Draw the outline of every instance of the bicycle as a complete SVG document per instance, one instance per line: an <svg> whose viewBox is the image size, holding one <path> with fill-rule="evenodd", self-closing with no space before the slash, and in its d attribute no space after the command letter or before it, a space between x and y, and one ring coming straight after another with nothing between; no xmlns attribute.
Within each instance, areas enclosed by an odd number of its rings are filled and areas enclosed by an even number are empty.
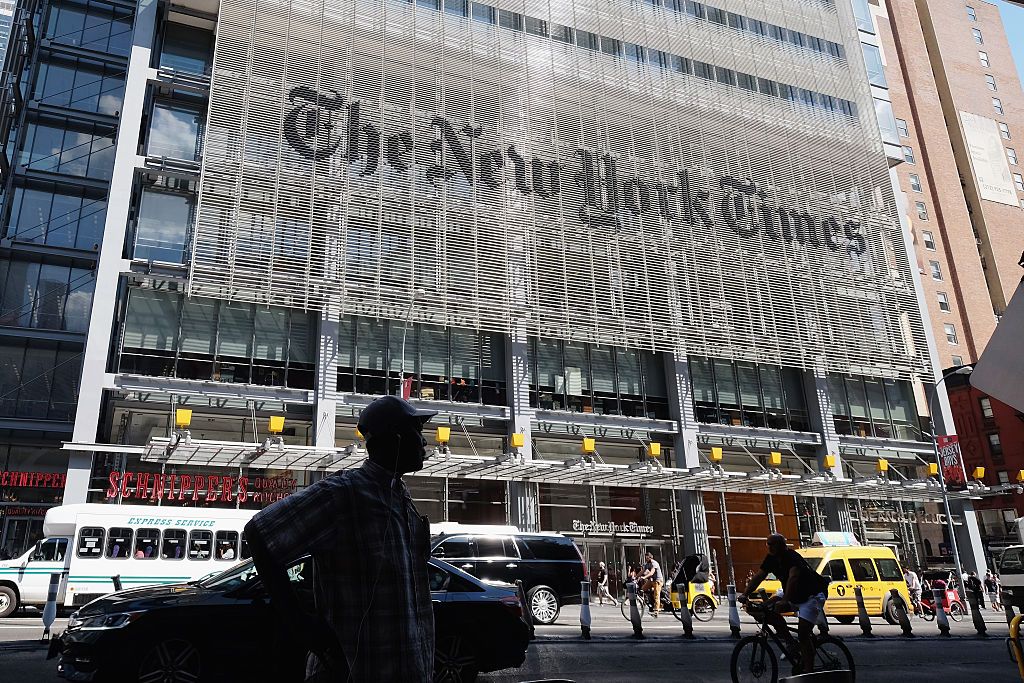
<svg viewBox="0 0 1024 683"><path fill-rule="evenodd" d="M641 619L643 619L645 615L650 613L651 595L651 589L647 588L642 589L638 588L636 592L636 606ZM663 586L661 593L661 612L665 614L671 614L678 619L682 619L677 613L666 587ZM627 592L620 601L620 610L624 618L628 621L631 619L630 612L630 606Z"/></svg>
<svg viewBox="0 0 1024 683"><path fill-rule="evenodd" d="M730 664L733 683L752 681L776 683L779 679L779 663L772 642L793 666L794 672L802 669L800 651L797 639L797 630L787 625L787 629L793 636L793 645L791 649L778 634L768 618L775 610L775 602L769 600L766 593L759 590L757 599L748 601L746 609L760 626L757 634L745 637L738 642L733 651ZM851 678L855 677L855 665L850 651L842 640L831 635L813 634L812 638L815 652L813 671L832 671L847 670L851 672Z"/></svg>

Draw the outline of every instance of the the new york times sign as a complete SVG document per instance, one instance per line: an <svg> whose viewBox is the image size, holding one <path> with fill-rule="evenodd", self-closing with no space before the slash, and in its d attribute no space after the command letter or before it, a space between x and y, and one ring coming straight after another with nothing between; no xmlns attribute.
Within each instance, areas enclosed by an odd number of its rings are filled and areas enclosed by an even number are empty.
<svg viewBox="0 0 1024 683"><path fill-rule="evenodd" d="M481 128L455 123L437 115L430 121L435 134L429 145L432 160L414 157L413 133L407 130L385 136L366 114L360 101L346 101L344 95L301 86L293 88L287 97L291 107L284 119L284 135L289 145L304 158L320 162L334 157L347 159L353 171L364 177L376 174L383 162L399 172L408 172L415 163L426 163L426 178L441 183L460 175L483 190L494 190L509 182L520 194L549 198L559 196L570 182L584 198L576 212L579 222L593 226L615 226L623 209L638 217L655 217L710 228L719 222L744 238L760 235L773 240L824 247L833 252L862 255L868 246L859 221L833 214L819 214L769 199L769 191L750 179L727 176L714 177L709 187L705 178L698 180L690 170L677 170L671 182L656 182L621 175L615 157L581 148L575 150L571 164L526 153L513 144L493 149L480 149Z"/></svg>

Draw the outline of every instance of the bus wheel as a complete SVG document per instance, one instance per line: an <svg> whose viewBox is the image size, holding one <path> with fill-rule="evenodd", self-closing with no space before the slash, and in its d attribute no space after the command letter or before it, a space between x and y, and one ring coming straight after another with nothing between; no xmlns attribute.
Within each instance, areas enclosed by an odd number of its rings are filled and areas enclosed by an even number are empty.
<svg viewBox="0 0 1024 683"><path fill-rule="evenodd" d="M0 586L0 618L6 617L12 614L18 608L18 600L17 595L14 590L6 586Z"/></svg>

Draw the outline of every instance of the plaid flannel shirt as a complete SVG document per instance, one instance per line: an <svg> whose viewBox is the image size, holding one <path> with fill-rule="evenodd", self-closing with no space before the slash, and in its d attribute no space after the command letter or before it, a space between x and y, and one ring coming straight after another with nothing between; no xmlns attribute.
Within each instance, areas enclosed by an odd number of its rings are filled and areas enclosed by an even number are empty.
<svg viewBox="0 0 1024 683"><path fill-rule="evenodd" d="M420 516L403 481L369 459L359 468L333 474L300 492L284 498L257 514L252 521L264 538L268 552L287 563L309 553L317 562L317 601L325 611L323 616L333 629L350 668L352 681L431 681L434 643L432 605L427 572L429 552L429 527L426 517ZM307 680L320 674L319 662L312 656L307 671Z"/></svg>

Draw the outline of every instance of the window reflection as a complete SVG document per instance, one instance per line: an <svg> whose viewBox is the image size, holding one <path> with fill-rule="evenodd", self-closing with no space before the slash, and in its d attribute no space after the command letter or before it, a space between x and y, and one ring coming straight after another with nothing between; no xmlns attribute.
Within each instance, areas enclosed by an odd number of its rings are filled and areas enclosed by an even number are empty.
<svg viewBox="0 0 1024 683"><path fill-rule="evenodd" d="M688 363L693 388L695 417L699 422L751 427L763 427L809 432L808 414L800 370L770 365L691 356Z"/></svg>
<svg viewBox="0 0 1024 683"><path fill-rule="evenodd" d="M883 380L830 373L828 377L829 397L836 431L840 434L863 437L894 438L912 440L925 440L918 425L917 409L910 382L888 379Z"/></svg>
<svg viewBox="0 0 1024 683"><path fill-rule="evenodd" d="M186 259L186 249L193 224L196 207L196 196L192 194L168 192L148 187L143 189L138 212L134 254L134 258L173 263L184 263Z"/></svg>
<svg viewBox="0 0 1024 683"><path fill-rule="evenodd" d="M159 101L154 104L152 111L147 155L189 160L197 160L201 154L199 149L201 117L198 108L177 102Z"/></svg>
<svg viewBox="0 0 1024 683"><path fill-rule="evenodd" d="M209 74L211 66L213 47L213 37L210 32L191 26L170 22L165 25L165 31L159 65L180 71L198 74Z"/></svg>
<svg viewBox="0 0 1024 683"><path fill-rule="evenodd" d="M66 194L30 187L15 187L12 193L11 215L6 235L21 241L92 250L98 249L105 219L106 203L104 199L72 194Z"/></svg>

